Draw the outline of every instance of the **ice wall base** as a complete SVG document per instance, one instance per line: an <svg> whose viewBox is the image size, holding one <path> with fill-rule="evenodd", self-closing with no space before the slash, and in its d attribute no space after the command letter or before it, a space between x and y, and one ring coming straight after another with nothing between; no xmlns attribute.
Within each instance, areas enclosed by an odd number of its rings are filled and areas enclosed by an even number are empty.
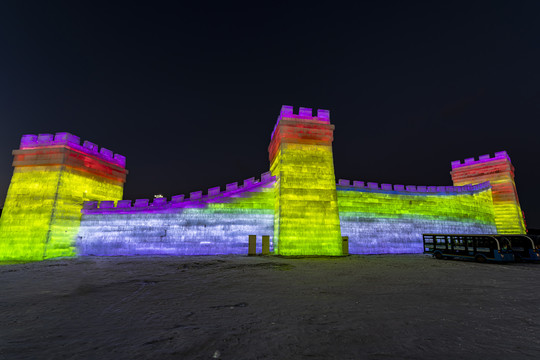
<svg viewBox="0 0 540 360"><path fill-rule="evenodd" d="M342 234L349 237L349 253L354 254L396 254L423 253L423 245L422 234L429 233L446 233L457 234L461 233L474 234L490 234L495 233L495 226L493 225L462 221L424 219L412 217L390 218L380 218L367 214L366 216L350 217L340 217Z"/></svg>
<svg viewBox="0 0 540 360"><path fill-rule="evenodd" d="M117 255L203 255L240 254L244 255L248 253L248 235L257 235L257 251L261 252L261 235L271 235L273 231L273 214L229 213L216 213L208 209L186 209L175 213L105 214L88 215L83 217L77 242L78 254L83 255L112 256Z"/></svg>
<svg viewBox="0 0 540 360"><path fill-rule="evenodd" d="M241 187L236 183L227 184L225 192L218 187L209 189L208 194L203 196L201 191L191 193L190 199L184 199L184 195L175 196L168 202L163 198L156 198L151 205L147 199L136 200L133 206L130 200L119 201L116 205L112 202L104 202L97 204L87 203L91 209L84 209L77 244L78 254L83 255L196 255L248 254L248 235L257 235L257 251L262 252L261 245L262 235L273 235L274 213L274 190L275 178L268 173L261 175L261 181L252 178L246 179Z"/></svg>

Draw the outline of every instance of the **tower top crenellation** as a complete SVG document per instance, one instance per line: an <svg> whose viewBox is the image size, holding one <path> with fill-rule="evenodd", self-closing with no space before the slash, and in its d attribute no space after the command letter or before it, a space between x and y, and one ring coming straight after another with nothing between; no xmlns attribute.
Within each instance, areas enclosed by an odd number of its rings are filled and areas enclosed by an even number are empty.
<svg viewBox="0 0 540 360"><path fill-rule="evenodd" d="M294 114L294 110L293 106L283 105L281 109L280 114L278 118L278 123L281 118L303 119L316 120L328 122L330 121L330 111L322 109L317 109L317 115L313 117L313 109L311 108L300 107L298 113L299 114Z"/></svg>
<svg viewBox="0 0 540 360"><path fill-rule="evenodd" d="M451 164L452 169L476 164L485 163L498 160L507 160L511 162L510 158L506 151L499 151L501 152L496 152L492 158L489 154L479 156L478 159L472 158L468 158L461 162L461 160L452 161Z"/></svg>
<svg viewBox="0 0 540 360"><path fill-rule="evenodd" d="M65 145L88 154L92 155L119 166L125 169L126 163L126 157L120 154L115 154L110 150L103 147L99 149L98 145L89 141L84 141L81 147L81 140L78 136L65 132L60 132L55 134L27 134L22 136L20 146L21 150Z"/></svg>

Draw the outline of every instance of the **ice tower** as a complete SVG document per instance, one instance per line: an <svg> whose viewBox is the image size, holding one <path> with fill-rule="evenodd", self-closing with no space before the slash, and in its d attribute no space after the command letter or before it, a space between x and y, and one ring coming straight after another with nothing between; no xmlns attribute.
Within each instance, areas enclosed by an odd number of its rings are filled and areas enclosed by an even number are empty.
<svg viewBox="0 0 540 360"><path fill-rule="evenodd" d="M14 159L14 170L0 222L0 260L42 260L48 258L75 255L75 240L79 227L83 202L89 200L121 200L123 192L123 185L126 179L125 157L102 147L99 153L97 145L87 141L81 146L79 137L66 133L55 134L23 135L19 149L13 151Z"/></svg>
<svg viewBox="0 0 540 360"><path fill-rule="evenodd" d="M451 174L454 185L478 184L486 181L490 182L492 187L493 207L497 232L501 234L525 234L526 230L524 222L523 215L519 202L514 177L514 168L506 151L496 152L494 157L487 155L480 156L478 160L471 158L465 159L464 164L459 161L454 161L451 163L452 169Z"/></svg>
<svg viewBox="0 0 540 360"><path fill-rule="evenodd" d="M293 114L293 106L283 106L272 134L269 150L270 167L272 174L278 178L275 187L274 235L274 251L281 255L325 255L338 256L342 255L342 244L333 161L332 145L334 125L330 125L329 110L319 110L314 118L311 108L300 108L298 115Z"/></svg>

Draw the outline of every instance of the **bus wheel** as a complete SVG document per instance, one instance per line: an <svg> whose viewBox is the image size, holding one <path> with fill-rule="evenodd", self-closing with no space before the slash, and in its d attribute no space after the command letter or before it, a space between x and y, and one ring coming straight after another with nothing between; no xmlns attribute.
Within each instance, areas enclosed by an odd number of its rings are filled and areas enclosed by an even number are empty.
<svg viewBox="0 0 540 360"><path fill-rule="evenodd" d="M476 262L480 263L484 263L486 262L486 258L483 256L478 255L478 256L475 257Z"/></svg>
<svg viewBox="0 0 540 360"><path fill-rule="evenodd" d="M439 260L443 259L443 255L439 252L438 252L434 254L434 257Z"/></svg>

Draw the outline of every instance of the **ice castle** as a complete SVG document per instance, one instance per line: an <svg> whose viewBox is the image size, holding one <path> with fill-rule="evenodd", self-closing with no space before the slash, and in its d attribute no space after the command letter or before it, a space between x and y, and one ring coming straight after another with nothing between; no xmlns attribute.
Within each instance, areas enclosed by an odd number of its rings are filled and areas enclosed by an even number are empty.
<svg viewBox="0 0 540 360"><path fill-rule="evenodd" d="M178 195L171 198L121 200L127 173L125 157L88 141L81 143L80 138L69 133L23 135L19 149L14 150L14 171L0 222L0 260L35 260L82 255L190 255L247 254L249 235L269 235L272 253L287 256L319 255L338 256L344 255L343 238L348 237L348 253L356 254L422 253L422 233L526 233L514 179L514 168L506 151L450 163L453 186L431 186L397 185L335 179L332 147L334 126L330 122L330 111L318 109L315 116L311 108L300 108L296 115L291 106L282 106L269 145L269 172L242 182L190 193L188 197Z"/></svg>

